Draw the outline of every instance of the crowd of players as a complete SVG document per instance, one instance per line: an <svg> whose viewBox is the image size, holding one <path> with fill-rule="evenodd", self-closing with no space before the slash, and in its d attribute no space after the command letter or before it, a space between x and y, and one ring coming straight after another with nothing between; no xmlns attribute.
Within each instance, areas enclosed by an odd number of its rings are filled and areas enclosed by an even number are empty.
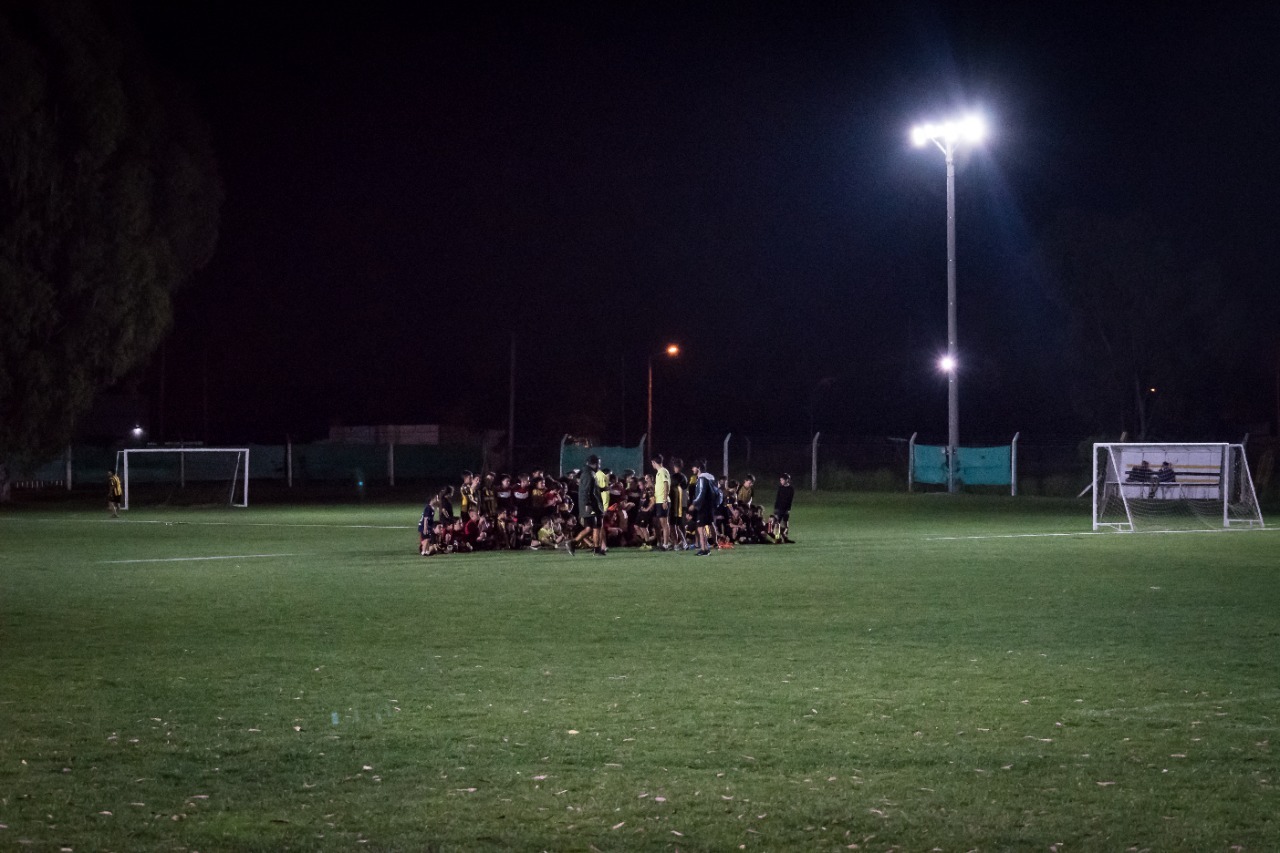
<svg viewBox="0 0 1280 853"><path fill-rule="evenodd" d="M485 550L564 550L571 554L588 547L597 555L607 555L610 548L628 547L662 551L695 550L698 555L739 545L790 543L789 518L794 492L788 473L780 476L772 512L767 516L754 499L755 478L749 474L740 481L717 478L706 469L705 462L694 461L686 475L682 459L671 459L669 468L661 455L654 455L646 474L629 470L617 473L603 467L593 454L585 467L557 478L539 470L513 477L508 474L463 472L460 487L445 486L427 502L418 526L420 554L424 556Z"/></svg>

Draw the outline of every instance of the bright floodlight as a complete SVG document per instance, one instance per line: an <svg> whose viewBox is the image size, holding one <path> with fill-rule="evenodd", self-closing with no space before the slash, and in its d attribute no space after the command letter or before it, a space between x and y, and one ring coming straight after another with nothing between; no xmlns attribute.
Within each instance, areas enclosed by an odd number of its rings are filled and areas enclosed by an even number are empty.
<svg viewBox="0 0 1280 853"><path fill-rule="evenodd" d="M678 344L673 343L666 346L665 353L670 357L674 357L678 356L680 352L680 348Z"/></svg>
<svg viewBox="0 0 1280 853"><path fill-rule="evenodd" d="M981 142L986 135L986 128L985 123L981 117L976 115L970 115L963 120L961 127L964 138L971 142Z"/></svg>
<svg viewBox="0 0 1280 853"><path fill-rule="evenodd" d="M139 425L136 425L132 430L132 435L136 438L141 438L144 432L143 428Z"/></svg>
<svg viewBox="0 0 1280 853"><path fill-rule="evenodd" d="M958 120L954 120L939 124L925 124L914 127L911 135L914 146L920 147L930 141L942 145L949 146L959 142L981 142L986 136L986 124L982 117L976 114L970 114Z"/></svg>
<svg viewBox="0 0 1280 853"><path fill-rule="evenodd" d="M951 356L948 355L941 358L938 363L939 368L942 372L949 373L953 372L956 367L956 360Z"/></svg>

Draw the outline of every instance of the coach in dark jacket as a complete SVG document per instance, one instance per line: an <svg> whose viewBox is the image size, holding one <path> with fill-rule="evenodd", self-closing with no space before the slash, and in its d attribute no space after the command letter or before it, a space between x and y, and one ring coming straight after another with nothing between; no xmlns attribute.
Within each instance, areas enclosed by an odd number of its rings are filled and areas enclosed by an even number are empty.
<svg viewBox="0 0 1280 853"><path fill-rule="evenodd" d="M590 537L594 546L595 553L603 555L603 526L602 522L604 509L601 490L595 475L600 466L600 460L593 454L587 458L587 469L580 476L578 494L578 513L583 522L583 529L571 543L570 551L586 537Z"/></svg>

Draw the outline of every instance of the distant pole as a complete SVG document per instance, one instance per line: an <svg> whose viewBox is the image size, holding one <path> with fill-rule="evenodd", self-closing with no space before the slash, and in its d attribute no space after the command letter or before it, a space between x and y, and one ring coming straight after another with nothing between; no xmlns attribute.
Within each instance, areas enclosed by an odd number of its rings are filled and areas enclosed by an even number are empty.
<svg viewBox="0 0 1280 853"><path fill-rule="evenodd" d="M811 491L816 491L818 475L818 446L821 432L816 432L813 437L811 448Z"/></svg>
<svg viewBox="0 0 1280 853"><path fill-rule="evenodd" d="M644 443L645 459L641 461L647 461L653 454L653 365L655 353L651 351L648 356L647 363L647 428ZM668 358L676 358L680 353L680 346L674 343L668 343L662 351Z"/></svg>
<svg viewBox="0 0 1280 853"><path fill-rule="evenodd" d="M947 292L948 356L952 366L948 373L948 493L957 492L957 450L959 443L957 314L955 202L955 174L952 144L950 140L945 148L947 184Z"/></svg>
<svg viewBox="0 0 1280 853"><path fill-rule="evenodd" d="M648 359L647 404L647 427L645 441L645 458L642 462L646 460L652 456L653 438L652 439L653 429L653 358L651 353Z"/></svg>
<svg viewBox="0 0 1280 853"><path fill-rule="evenodd" d="M158 425L159 440L163 443L166 439L166 409L167 405L166 394L167 354L167 340L161 344L160 359Z"/></svg>
<svg viewBox="0 0 1280 853"><path fill-rule="evenodd" d="M206 337L202 358L202 439L207 445L209 442L209 388L208 365L208 341Z"/></svg>
<svg viewBox="0 0 1280 853"><path fill-rule="evenodd" d="M507 468L514 472L514 442L515 408L516 353L516 338L512 333L510 351L508 436L507 441Z"/></svg>
<svg viewBox="0 0 1280 853"><path fill-rule="evenodd" d="M1020 432L1016 432L1011 442L1011 496L1017 496L1017 448Z"/></svg>

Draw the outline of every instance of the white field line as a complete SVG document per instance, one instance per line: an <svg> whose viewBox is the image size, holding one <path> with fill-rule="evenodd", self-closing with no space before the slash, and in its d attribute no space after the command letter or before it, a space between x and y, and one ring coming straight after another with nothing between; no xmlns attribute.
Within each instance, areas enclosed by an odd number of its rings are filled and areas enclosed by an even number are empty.
<svg viewBox="0 0 1280 853"><path fill-rule="evenodd" d="M200 561L233 560L298 556L297 554L287 553L280 554L258 554L215 556L187 557L155 558L120 560L108 560L100 561L101 564L128 564Z"/></svg>
<svg viewBox="0 0 1280 853"><path fill-rule="evenodd" d="M417 525L334 524L308 523L279 523L228 521L199 521L179 520L169 521L158 519L100 518L93 521L99 523L116 525L131 524L214 526L308 528L393 530L415 530ZM67 518L24 518L16 516L0 516L0 521L24 521L66 523Z"/></svg>
<svg viewBox="0 0 1280 853"><path fill-rule="evenodd" d="M1239 533L1280 530L1280 526L1269 528L1192 530L1147 531L1131 533L1123 533L1115 531L1092 531L1045 533L999 534L960 536L926 536L924 541L951 541L1040 538L1100 536L1143 536L1197 534L1212 534Z"/></svg>

